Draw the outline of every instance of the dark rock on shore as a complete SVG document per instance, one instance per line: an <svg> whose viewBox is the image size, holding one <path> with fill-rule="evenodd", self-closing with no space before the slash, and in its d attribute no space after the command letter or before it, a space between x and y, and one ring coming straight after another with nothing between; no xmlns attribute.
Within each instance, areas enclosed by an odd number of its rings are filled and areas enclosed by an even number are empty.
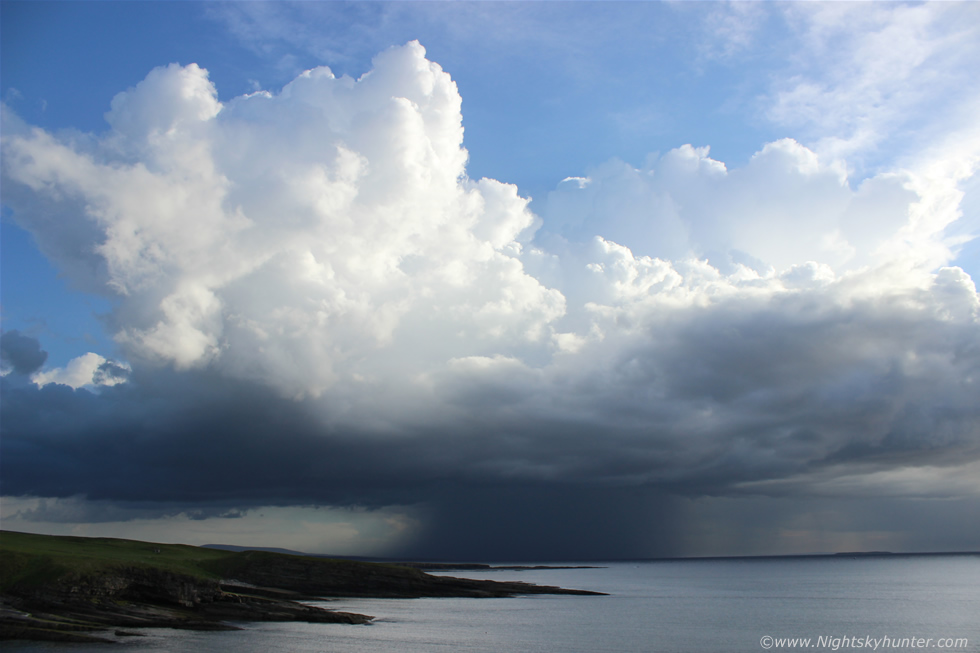
<svg viewBox="0 0 980 653"><path fill-rule="evenodd" d="M301 621L305 622L362 624L371 622L371 616L328 610L306 605L286 597L274 598L263 592L225 591L217 581L140 568L120 568L112 571L86 577L71 576L50 584L19 592L15 589L3 597L3 609L0 613L0 639L27 639L69 642L112 642L103 637L104 631L121 628L164 627L199 630L236 630L225 621ZM134 634L116 630L117 635Z"/></svg>

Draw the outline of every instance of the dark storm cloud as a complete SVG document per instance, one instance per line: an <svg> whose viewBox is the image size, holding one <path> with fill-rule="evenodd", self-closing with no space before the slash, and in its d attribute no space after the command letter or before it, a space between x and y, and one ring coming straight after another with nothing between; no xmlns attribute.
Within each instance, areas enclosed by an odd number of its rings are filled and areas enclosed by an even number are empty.
<svg viewBox="0 0 980 653"><path fill-rule="evenodd" d="M105 385L109 386L124 382L128 379L130 373L129 369L113 361L107 360L99 365L93 374L92 383L97 386Z"/></svg>
<svg viewBox="0 0 980 653"><path fill-rule="evenodd" d="M155 378L150 389L124 385L105 389L98 395L52 384L43 388L4 386L2 474L4 495L87 498L70 504L46 504L18 516L25 520L102 522L186 514L192 517L227 516L236 510L269 505L424 505L425 531L404 553L416 557L572 558L627 557L671 553L669 500L653 488L605 486L588 477L590 469L565 469L553 480L537 478L541 466L555 466L554 445L565 441L569 457L580 463L597 444L583 441L590 435L547 424L537 433L512 431L505 426L391 438L356 432L330 433L298 403L271 396L259 386L219 384L212 376ZM606 460L602 465L606 474L621 472L626 461ZM636 510L644 511L643 524L636 524Z"/></svg>
<svg viewBox="0 0 980 653"><path fill-rule="evenodd" d="M737 302L691 311L678 327L639 331L614 357L576 373L556 368L536 372L505 362L495 374L464 368L432 380L441 401L426 419L393 431L332 418L319 400L287 400L261 384L230 380L215 373L136 369L129 382L91 392L50 384L40 388L4 378L2 473L4 495L74 497L127 506L130 515L221 515L264 505L424 506L424 531L407 551L417 557L580 558L673 555L687 551L683 533L701 512L685 510L685 501L706 497L803 497L824 493L848 477L844 494L875 496L874 474L930 468L939 476L978 459L980 412L972 383L980 374L980 349L974 324L924 318L912 302L875 299L845 307L817 302L804 310L775 303L751 309ZM904 483L906 493L931 497L956 496L953 490ZM772 520L745 516L744 527L759 524L759 539ZM377 411L384 413L386 396L379 393ZM562 393L546 389L561 381Z"/></svg>
<svg viewBox="0 0 980 653"><path fill-rule="evenodd" d="M191 508L182 503L155 502L151 504L138 502L118 501L91 501L80 498L58 499L43 499L37 499L37 505L30 508L22 508L15 513L18 520L25 522L70 523L89 523L124 522L141 519L158 519L182 515L192 520L203 520L213 518L240 518L245 516L244 512L237 508L224 507L219 504L209 504L203 507Z"/></svg>
<svg viewBox="0 0 980 653"><path fill-rule="evenodd" d="M47 359L48 353L40 349L40 344L37 339L22 335L17 329L0 333L0 358L5 368L9 367L12 372L17 374L28 375L38 370Z"/></svg>
<svg viewBox="0 0 980 653"><path fill-rule="evenodd" d="M468 486L457 492L449 492L433 503L427 515L428 525L421 537L401 553L407 557L439 559L534 560L569 560L630 559L684 555L684 548L679 538L683 516L676 497L650 487L616 487L575 484L489 484L481 487Z"/></svg>

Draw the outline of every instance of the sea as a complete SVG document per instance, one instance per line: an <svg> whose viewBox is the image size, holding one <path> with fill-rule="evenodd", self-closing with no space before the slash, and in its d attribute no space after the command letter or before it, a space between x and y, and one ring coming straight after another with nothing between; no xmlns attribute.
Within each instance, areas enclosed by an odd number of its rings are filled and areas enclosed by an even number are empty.
<svg viewBox="0 0 980 653"><path fill-rule="evenodd" d="M4 651L91 651L193 653L291 653L582 652L732 653L805 649L812 651L933 651L980 652L980 555L893 555L672 560L594 563L599 568L508 571L440 572L457 577L520 581L605 592L607 596L542 595L487 599L349 599L315 602L324 607L376 616L371 625L279 623L241 624L242 630L215 633L148 628L111 646L5 642Z"/></svg>

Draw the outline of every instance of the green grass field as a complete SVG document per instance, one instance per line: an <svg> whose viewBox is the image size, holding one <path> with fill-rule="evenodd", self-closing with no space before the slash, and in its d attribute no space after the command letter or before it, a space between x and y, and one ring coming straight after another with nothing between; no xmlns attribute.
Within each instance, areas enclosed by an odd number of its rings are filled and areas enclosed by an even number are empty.
<svg viewBox="0 0 980 653"><path fill-rule="evenodd" d="M284 571L300 578L317 577L326 582L356 584L361 580L379 576L417 579L424 576L419 571L389 564L292 555L272 552L256 551L237 552L174 544L163 544L121 539L39 535L0 530L0 592L6 593L13 588L23 590L40 586L66 576L94 576L119 568L150 568L197 578L218 580L241 575L250 576L265 570L273 573L263 575L263 581L276 586L277 573Z"/></svg>
<svg viewBox="0 0 980 653"><path fill-rule="evenodd" d="M69 574L88 575L119 567L142 567L155 568L199 578L220 578L212 569L223 560L235 556L232 552L183 545L161 544L106 538L59 537L0 531L0 592L5 592L14 586L27 587L43 584Z"/></svg>

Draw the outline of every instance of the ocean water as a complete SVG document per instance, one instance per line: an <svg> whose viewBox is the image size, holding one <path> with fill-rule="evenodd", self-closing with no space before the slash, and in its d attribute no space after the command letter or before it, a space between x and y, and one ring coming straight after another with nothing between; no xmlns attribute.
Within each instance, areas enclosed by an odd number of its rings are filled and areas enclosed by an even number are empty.
<svg viewBox="0 0 980 653"><path fill-rule="evenodd" d="M780 558L602 563L599 569L455 572L446 575L528 582L607 592L609 596L536 596L495 599L351 599L317 602L325 607L373 615L376 622L367 626L332 624L241 624L245 630L219 633L150 629L139 631L143 637L122 639L111 651L264 653L275 652L369 653L396 651L400 653L454 652L696 652L725 653L806 648L813 650L915 650L980 652L980 556L892 556L888 557ZM107 647L7 642L5 651L102 650Z"/></svg>

